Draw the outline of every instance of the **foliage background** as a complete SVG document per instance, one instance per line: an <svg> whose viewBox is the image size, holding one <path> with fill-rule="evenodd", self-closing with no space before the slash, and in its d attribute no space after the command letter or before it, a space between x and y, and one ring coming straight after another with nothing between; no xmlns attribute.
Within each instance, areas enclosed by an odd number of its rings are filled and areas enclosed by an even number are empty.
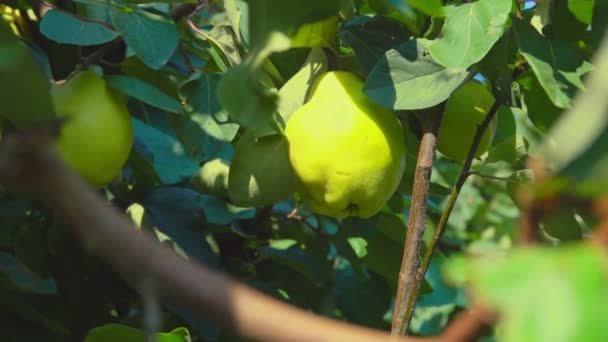
<svg viewBox="0 0 608 342"><path fill-rule="evenodd" d="M2 1L3 19L37 66L24 62L16 69L0 69L0 94L8 109L40 113L47 89L34 86L42 76L46 81L63 80L83 64L103 73L108 85L127 96L135 133L134 148L121 176L100 192L138 224L181 255L221 271L268 294L322 315L380 329L389 329L404 240L421 123L426 108L442 103L466 79L474 77L486 83L500 102L498 131L489 154L473 163L473 174L462 190L437 254L433 258L411 327L413 335L435 335L471 303L462 287L448 285L440 272L449 263L454 274L466 274L467 267L453 263L461 253L491 255L512 249L521 213L514 200L515 188L532 178L524 162L529 153L546 143L545 135L568 107L592 67L590 62L608 22L608 3L604 0L539 1L522 4L508 0L450 1L383 0L323 1L230 0L193 3L187 16L174 21L177 2L56 0L48 10L42 2ZM277 154L259 152L254 143L234 145L246 129L257 137L277 136L291 112L304 102L309 79L332 67L356 72L366 80L366 94L379 103L397 111L407 136L408 162L401 186L382 212L369 220L349 219L339 221L302 210L292 216L298 196L256 208L238 206L226 197L202 193L191 180L203 164L218 157L228 160L247 155L233 177L245 177L251 172L275 174L290 171L276 168ZM142 307L138 295L84 250L45 209L21 196L3 192L0 204L0 339L8 341L61 341L72 339L92 341L144 339L141 329ZM545 185L544 194L562 192L588 198L602 194L601 163L605 155L601 146L564 166L561 175ZM176 306L163 306L160 340L233 341L236 337ZM544 244L554 246L580 239L593 228L595 217L569 205L546 215L541 224ZM439 156L434 166L425 243L429 241L462 165ZM528 256L512 274L548 270L552 267L525 268L537 255ZM572 317L548 315L546 326L561 326ZM526 303L514 292L504 288L503 296ZM511 278L502 278L489 287L496 290ZM495 331L488 330L484 341L494 341ZM551 303L557 296L538 302L539 307ZM11 58L4 48L0 64ZM260 183L257 190L262 194L269 185ZM13 127L3 119L3 133ZM10 39L3 32L2 49ZM589 165L600 169L590 175ZM94 54L105 48L103 57ZM280 145L281 138L268 143Z"/></svg>

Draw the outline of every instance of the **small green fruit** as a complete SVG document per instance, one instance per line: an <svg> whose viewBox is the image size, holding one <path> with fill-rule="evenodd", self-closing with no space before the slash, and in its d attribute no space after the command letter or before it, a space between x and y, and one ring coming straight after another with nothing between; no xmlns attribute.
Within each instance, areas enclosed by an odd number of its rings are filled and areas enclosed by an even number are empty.
<svg viewBox="0 0 608 342"><path fill-rule="evenodd" d="M228 161L218 158L207 162L200 168L198 173L192 176L190 180L190 185L196 190L204 194L208 194L220 197L228 197L228 180L230 167Z"/></svg>
<svg viewBox="0 0 608 342"><path fill-rule="evenodd" d="M228 192L231 203L243 207L261 207L271 205L286 199L295 192L295 180L289 164L287 153L286 141L284 137L277 135L255 138L254 131L250 130L244 133L235 144L234 152L229 172L228 183Z"/></svg>
<svg viewBox="0 0 608 342"><path fill-rule="evenodd" d="M542 220L543 230L550 236L562 241L576 241L582 239L582 233L579 222L576 219L574 211L568 208L561 207L545 214Z"/></svg>
<svg viewBox="0 0 608 342"><path fill-rule="evenodd" d="M298 190L302 199L314 212L338 218L353 216L367 218L377 213L395 191L402 177L405 167L405 145L401 124L393 112L371 101L362 91L364 83L353 73L335 71L324 74L315 83L310 101L296 111L287 123L286 132L289 143L289 158L298 181Z"/></svg>
<svg viewBox="0 0 608 342"><path fill-rule="evenodd" d="M494 98L490 91L482 84L473 80L466 83L460 88L454 92L448 100L443 116L439 132L437 147L438 151L451 159L460 162L464 161L472 144L478 126L485 118L494 103ZM497 117L495 116L485 132L475 154L476 157L483 155L489 148L496 132L497 124Z"/></svg>
<svg viewBox="0 0 608 342"><path fill-rule="evenodd" d="M51 94L56 112L58 117L67 119L61 130L60 136L56 143L56 147L59 154L66 162L70 166L91 184L97 187L103 187L113 180L120 172L128 158L133 140L133 131L129 113L123 99L111 90L101 77L90 71L85 71L77 74L63 83L54 85L51 90Z"/></svg>

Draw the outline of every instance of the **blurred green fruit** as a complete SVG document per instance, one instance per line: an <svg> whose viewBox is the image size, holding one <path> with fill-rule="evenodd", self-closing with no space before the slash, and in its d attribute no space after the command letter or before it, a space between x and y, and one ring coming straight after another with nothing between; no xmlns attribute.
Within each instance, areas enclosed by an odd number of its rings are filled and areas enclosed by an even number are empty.
<svg viewBox="0 0 608 342"><path fill-rule="evenodd" d="M190 185L194 189L201 193L227 198L228 196L228 181L230 165L228 161L218 158L207 162L200 168L198 173L192 176L190 180Z"/></svg>
<svg viewBox="0 0 608 342"><path fill-rule="evenodd" d="M335 71L324 74L315 83L310 101L295 112L287 123L286 132L289 143L289 155L291 164L298 181L298 190L304 202L316 213L339 218L350 216L369 217L379 212L400 183L405 167L405 144L401 124L393 112L371 101L363 92L363 82L353 73Z"/></svg>
<svg viewBox="0 0 608 342"><path fill-rule="evenodd" d="M103 187L112 181L120 172L128 158L133 141L133 131L129 113L122 97L112 91L106 84L103 78L89 71L79 73L62 83L54 85L51 90L51 94L57 116L66 119L56 144L57 151L66 162L70 166L92 185L96 187Z"/></svg>
<svg viewBox="0 0 608 342"><path fill-rule="evenodd" d="M493 96L489 90L482 84L474 80L466 83L452 94L448 100L443 116L439 132L437 147L438 151L451 159L460 162L465 160L470 149L479 124L483 121L495 101ZM486 130L474 156L478 157L485 153L489 148L496 132L497 124L497 118L496 115Z"/></svg>

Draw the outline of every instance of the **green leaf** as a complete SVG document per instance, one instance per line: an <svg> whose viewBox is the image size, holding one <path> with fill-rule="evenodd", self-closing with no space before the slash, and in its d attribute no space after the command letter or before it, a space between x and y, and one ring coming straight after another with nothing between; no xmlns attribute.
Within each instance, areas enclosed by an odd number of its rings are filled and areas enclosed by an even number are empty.
<svg viewBox="0 0 608 342"><path fill-rule="evenodd" d="M222 110L217 97L217 89L221 76L217 74L210 74L194 73L180 88L180 96L185 103L186 110L191 113L179 117L177 128L178 134L186 147L190 155L201 160L207 160L212 158L225 148L225 144L233 140L239 130L239 125L230 121L226 112Z"/></svg>
<svg viewBox="0 0 608 342"><path fill-rule="evenodd" d="M515 102L513 94L512 85L513 81L512 77L513 73L512 66L516 64L518 49L513 32L508 30L493 46L488 53L477 65L481 74L491 82L493 94L498 101L503 104L513 106L519 106L520 104Z"/></svg>
<svg viewBox="0 0 608 342"><path fill-rule="evenodd" d="M339 30L339 22L337 16L332 16L318 21L301 25L294 34L290 36L291 44L290 44L292 48L312 47L331 47L336 46L336 36Z"/></svg>
<svg viewBox="0 0 608 342"><path fill-rule="evenodd" d="M223 3L227 18L234 32L238 42L242 43L241 31L240 27L241 25L241 17L242 15L240 10L239 5L240 0L224 0Z"/></svg>
<svg viewBox="0 0 608 342"><path fill-rule="evenodd" d="M574 15L578 20L586 24L591 24L593 12L593 8L596 0L568 0L568 8Z"/></svg>
<svg viewBox="0 0 608 342"><path fill-rule="evenodd" d="M320 286L328 282L330 278L331 270L329 262L325 256L318 253L314 253L304 250L298 245L293 245L286 249L269 246L261 248L259 251L262 255L271 259L275 262L291 269L302 275L314 284Z"/></svg>
<svg viewBox="0 0 608 342"><path fill-rule="evenodd" d="M177 113L181 112L181 104L175 99L161 91L157 88L141 80L132 77L119 75L111 75L105 77L105 78L109 85L123 93L150 105L173 113Z"/></svg>
<svg viewBox="0 0 608 342"><path fill-rule="evenodd" d="M454 69L446 68L436 63L431 57L424 43L420 40L410 40L387 52L384 57L376 65L369 74L365 84L364 91L369 97L383 106L397 110L409 110L427 108L445 101L460 84L468 78L469 72L464 69Z"/></svg>
<svg viewBox="0 0 608 342"><path fill-rule="evenodd" d="M218 100L222 107L227 110L232 120L245 127L261 127L269 124L276 112L278 96L276 91L268 88L260 83L260 72L243 65L239 65L226 72L218 85Z"/></svg>
<svg viewBox="0 0 608 342"><path fill-rule="evenodd" d="M235 220L248 219L255 217L256 210L252 208L244 208L235 206L225 201L214 196L204 195L202 196L203 206L206 220L211 223L225 225L230 223Z"/></svg>
<svg viewBox="0 0 608 342"><path fill-rule="evenodd" d="M461 5L452 5L445 8L446 19L442 31L442 37L434 41L430 46L429 51L436 61L445 66L457 68L467 68L471 65L478 62L486 55L497 40L502 36L512 5L512 0L480 0L475 2Z"/></svg>
<svg viewBox="0 0 608 342"><path fill-rule="evenodd" d="M344 44L354 49L359 65L364 74L368 74L379 60L383 58L386 51L410 39L412 34L398 21L384 16L377 15L372 17L356 17L344 24L340 33L340 38Z"/></svg>
<svg viewBox="0 0 608 342"><path fill-rule="evenodd" d="M256 19L250 22L251 46L258 49L266 46L271 37L271 33L280 33L289 36L295 33L302 24L314 22L337 14L339 7L339 0L294 0L290 1L276 0L249 0L249 16Z"/></svg>
<svg viewBox="0 0 608 342"><path fill-rule="evenodd" d="M110 10L110 16L113 24L121 34L127 44L144 63L153 69L158 69L165 65L171 57L176 49L179 41L179 35L176 27L174 23L168 16L144 11L143 10L119 9L112 7Z"/></svg>
<svg viewBox="0 0 608 342"><path fill-rule="evenodd" d="M462 260L448 268L451 278L459 278L458 273L468 275L476 298L483 298L484 302L491 307L498 309L503 318L501 340L506 342L523 341L602 341L608 339L608 331L602 323L602 317L608 316L608 308L605 304L608 299L608 276L605 266L605 253L597 247L588 244L584 245L574 245L557 249L553 248L524 248L513 251L507 257L495 256L487 256L466 261Z"/></svg>
<svg viewBox="0 0 608 342"><path fill-rule="evenodd" d="M0 277L7 278L14 288L24 292L35 294L53 294L57 292L57 288L53 279L49 278L43 278L34 273L18 260L9 254L4 252L0 252Z"/></svg>
<svg viewBox="0 0 608 342"><path fill-rule="evenodd" d="M153 230L163 243L170 243L178 253L208 265L219 266L219 259L205 239L204 232L201 228L204 208L204 202L201 195L190 189L174 187L161 187L156 189L147 196L142 203L145 209L143 220L154 226L146 227Z"/></svg>
<svg viewBox="0 0 608 342"><path fill-rule="evenodd" d="M455 305L451 304L444 305L425 307L417 307L413 315L410 326L411 331L417 335L428 336L433 336L438 335L442 332L452 316L455 310ZM478 342L490 342L480 339L479 338Z"/></svg>
<svg viewBox="0 0 608 342"><path fill-rule="evenodd" d="M29 125L42 120L52 119L55 115L49 92L49 84L43 76L41 70L35 63L25 46L18 41L4 21L0 21L0 100L4 109L0 116L7 118L14 124L20 127Z"/></svg>
<svg viewBox="0 0 608 342"><path fill-rule="evenodd" d="M342 260L337 269L334 291L338 307L349 321L353 323L381 329L385 328L386 324L383 320L383 316L390 307L392 292L386 281L376 274L370 274L369 278L365 279L357 276L352 267L346 262Z"/></svg>
<svg viewBox="0 0 608 342"><path fill-rule="evenodd" d="M48 230L46 226L48 223L44 220L30 220L21 226L16 232L14 238L14 254L28 269L42 277L50 275L50 265L47 234Z"/></svg>
<svg viewBox="0 0 608 342"><path fill-rule="evenodd" d="M43 35L50 39L62 44L89 45L96 45L108 42L118 37L119 33L102 24L102 23L87 21L69 13L59 10L53 9L46 12L40 24L40 30Z"/></svg>
<svg viewBox="0 0 608 342"><path fill-rule="evenodd" d="M146 335L144 331L120 324L112 323L97 327L89 331L84 341L87 342L143 342L147 341ZM191 340L189 332L186 328L180 327L168 333L157 333L155 337L157 342L190 342Z"/></svg>
<svg viewBox="0 0 608 342"><path fill-rule="evenodd" d="M608 107L608 99L605 95L608 91L608 45L604 44L601 49L597 52L595 70L590 74L585 91L580 93L570 110L563 114L545 137L541 145L537 148L535 153L542 155L544 160L551 166L555 173L565 178L560 180L571 184L570 190L574 190L585 196L594 196L603 194L607 189L604 175L608 169L608 160L605 147L608 146L608 117L605 112Z"/></svg>
<svg viewBox="0 0 608 342"><path fill-rule="evenodd" d="M408 5L430 16L436 17L440 17L444 15L444 12L442 0L400 0L407 2Z"/></svg>
<svg viewBox="0 0 608 342"><path fill-rule="evenodd" d="M212 28L209 32L208 36L212 41L223 53L226 57L230 63L230 65L236 65L241 63L241 57L238 44L238 40L235 40L235 35L230 26L226 25L217 25Z"/></svg>
<svg viewBox="0 0 608 342"><path fill-rule="evenodd" d="M571 99L575 92L584 87L581 81L582 75L590 70L590 66L579 53L569 42L552 40L542 36L529 24L518 19L513 18L513 27L518 45L522 54L532 69L554 105L560 108L569 108Z"/></svg>
<svg viewBox="0 0 608 342"><path fill-rule="evenodd" d="M550 23L542 29L543 35L555 40L566 40L574 42L587 39L587 32L589 25L578 20L570 10L569 7L570 3L566 1L555 1L550 3Z"/></svg>
<svg viewBox="0 0 608 342"><path fill-rule="evenodd" d="M327 58L324 52L318 48L313 48L310 53L306 61L302 67L292 78L287 81L279 91L278 111L283 119L284 122L287 123L292 113L304 104L309 98L312 86L317 78L327 70L328 66Z"/></svg>
<svg viewBox="0 0 608 342"><path fill-rule="evenodd" d="M598 48L602 39L608 34L608 16L604 15L608 12L608 0L595 0L595 5L593 9L592 26L592 40L596 48Z"/></svg>
<svg viewBox="0 0 608 342"><path fill-rule="evenodd" d="M253 131L246 131L244 135L237 141L230 169L228 184L228 190L231 201L237 205L251 207L260 207L274 204L286 199L295 192L295 177L291 168L288 156L287 141L283 136L275 135L256 138Z"/></svg>
<svg viewBox="0 0 608 342"><path fill-rule="evenodd" d="M562 109L557 107L552 103L547 94L539 82L534 74L526 73L519 78L518 81L521 86L528 115L530 119L541 132L547 132L549 128L558 118L563 111Z"/></svg>
<svg viewBox="0 0 608 342"><path fill-rule="evenodd" d="M136 118L132 118L135 139L134 148L139 152L146 157L158 175L161 181L166 184L175 183L188 178L199 169L198 163L188 156L183 145L174 135L160 130L143 122Z"/></svg>

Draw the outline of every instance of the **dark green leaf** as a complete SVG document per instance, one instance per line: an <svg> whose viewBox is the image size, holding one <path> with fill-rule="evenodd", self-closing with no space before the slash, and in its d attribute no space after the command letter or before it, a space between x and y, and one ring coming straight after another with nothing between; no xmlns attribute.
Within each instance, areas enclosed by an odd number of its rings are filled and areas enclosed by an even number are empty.
<svg viewBox="0 0 608 342"><path fill-rule="evenodd" d="M569 8L571 1L554 1L550 2L550 23L544 27L542 31L545 36L552 39L576 41L584 39L589 23L583 23L573 15ZM589 21L591 18L591 12L589 12Z"/></svg>
<svg viewBox="0 0 608 342"><path fill-rule="evenodd" d="M309 251L303 250L299 245L293 245L286 249L277 248L270 246L261 248L260 253L276 262L285 266L301 274L307 279L317 285L322 285L329 281L331 270L329 262L324 256L317 253L310 253Z"/></svg>
<svg viewBox="0 0 608 342"><path fill-rule="evenodd" d="M495 97L502 104L514 106L520 105L514 101L512 94L512 76L513 74L512 65L516 64L516 58L518 50L514 35L512 31L506 31L504 35L497 41L486 56L479 62L478 66L483 76L489 80Z"/></svg>
<svg viewBox="0 0 608 342"><path fill-rule="evenodd" d="M570 107L571 98L576 91L583 88L581 78L584 73L590 70L589 62L588 64L575 48L565 41L548 39L540 35L530 24L518 19L513 19L513 26L517 42L521 52L529 64L554 105L560 108L566 108Z"/></svg>
<svg viewBox="0 0 608 342"><path fill-rule="evenodd" d="M181 112L181 104L175 99L149 84L141 80L127 76L115 75L105 77L109 85L125 94L150 105L173 113L177 113Z"/></svg>
<svg viewBox="0 0 608 342"><path fill-rule="evenodd" d="M371 71L366 81L364 91L369 97L383 106L397 110L407 110L427 108L438 104L446 100L451 94L468 76L469 72L463 69L448 69L438 64L431 58L425 43L420 40L410 40L387 52Z"/></svg>
<svg viewBox="0 0 608 342"><path fill-rule="evenodd" d="M118 37L119 33L102 24L97 22L87 21L69 13L59 10L52 9L46 12L40 24L41 33L50 39L62 44L89 45L96 45L108 42Z"/></svg>
<svg viewBox="0 0 608 342"><path fill-rule="evenodd" d="M254 217L256 212L254 208L243 208L235 206L222 199L213 196L203 195L202 197L203 211L208 222L212 223L225 225L235 220L246 219L250 219Z"/></svg>
<svg viewBox="0 0 608 342"><path fill-rule="evenodd" d="M55 282L49 278L45 279L37 275L16 259L9 254L0 251L0 274L8 279L16 289L34 294L53 294L57 292L57 288Z"/></svg>
<svg viewBox="0 0 608 342"><path fill-rule="evenodd" d="M146 197L142 205L146 208L145 214L148 215L155 231L159 232L165 235L160 241L170 240L176 249L183 253L187 256L208 265L217 266L219 262L218 257L213 251L205 239L204 231L201 229L202 225L204 203L201 195L190 189L172 187L158 188Z"/></svg>
<svg viewBox="0 0 608 342"><path fill-rule="evenodd" d="M340 35L342 42L354 49L359 65L364 74L368 74L377 62L384 57L385 52L409 39L412 35L402 24L395 20L384 16L375 16L373 17L356 17L343 25Z"/></svg>
<svg viewBox="0 0 608 342"><path fill-rule="evenodd" d="M593 10L592 25L592 39L594 44L596 48L598 48L602 39L608 34L608 16L605 14L608 13L608 0L595 0L595 5Z"/></svg>
<svg viewBox="0 0 608 342"><path fill-rule="evenodd" d="M520 77L518 80L522 87L523 93L528 115L531 120L538 129L542 132L547 132L550 126L556 121L563 110L555 106L548 97L547 94L540 84L535 75L528 73Z"/></svg>
<svg viewBox="0 0 608 342"><path fill-rule="evenodd" d="M219 102L224 109L228 111L231 119L243 126L248 127L258 127L266 125L271 121L276 112L278 96L276 92L266 87L259 82L260 73L245 66L241 65L232 69L225 73L218 86L218 98Z"/></svg>
<svg viewBox="0 0 608 342"><path fill-rule="evenodd" d="M415 8L424 13L430 16L436 17L440 17L444 15L443 4L441 0L405 0L411 7ZM398 1L404 1L400 0Z"/></svg>
<svg viewBox="0 0 608 342"><path fill-rule="evenodd" d="M158 69L165 65L171 57L176 49L179 41L179 35L174 23L169 17L141 10L124 10L111 7L110 14L113 25L117 28L128 45L144 63L153 69Z"/></svg>
<svg viewBox="0 0 608 342"><path fill-rule="evenodd" d="M166 184L179 182L184 179L188 178L198 170L199 166L197 162L187 155L185 149L179 140L173 135L167 132L162 131L133 117L134 139L134 148L150 162L162 182Z"/></svg>
<svg viewBox="0 0 608 342"><path fill-rule="evenodd" d="M145 332L125 325L110 323L90 330L84 341L89 342L143 342L147 340ZM185 328L178 328L168 333L156 333L155 340L159 342L191 342L189 331Z"/></svg>
<svg viewBox="0 0 608 342"><path fill-rule="evenodd" d="M392 294L391 290L386 281L376 274L372 273L368 279L364 279L357 277L352 267L346 261L341 261L336 274L334 294L336 296L337 306L349 321L353 323L381 329L385 329L387 324L383 321L384 314L389 310Z"/></svg>
<svg viewBox="0 0 608 342"><path fill-rule="evenodd" d="M256 19L250 22L251 45L255 47L261 47L266 45L269 35L273 32L280 32L286 35L294 34L296 30L300 25L320 20L337 14L339 7L339 1L335 0L294 0L290 1L276 0L249 0L249 16Z"/></svg>

